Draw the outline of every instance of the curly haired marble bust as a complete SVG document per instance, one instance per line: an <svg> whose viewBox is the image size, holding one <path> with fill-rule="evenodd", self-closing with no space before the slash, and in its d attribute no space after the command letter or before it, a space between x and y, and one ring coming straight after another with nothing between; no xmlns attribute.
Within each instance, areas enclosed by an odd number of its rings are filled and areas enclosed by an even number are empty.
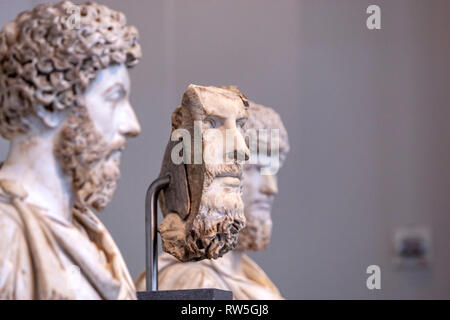
<svg viewBox="0 0 450 320"><path fill-rule="evenodd" d="M43 4L21 14L0 31L0 134L10 142L9 153L0 170L0 299L136 299L135 288L119 249L106 228L91 209L102 210L113 196L120 174L120 159L127 138L139 134L140 126L129 100L130 84L128 69L137 64L141 54L136 28L126 25L125 16L121 13L91 2L78 5L67 1L54 4ZM73 7L79 12L79 24L74 28L66 22Z"/></svg>
<svg viewBox="0 0 450 320"><path fill-rule="evenodd" d="M137 40L139 34L135 27L126 25L126 18L122 13L94 3L80 4L80 29L70 29L67 21L69 9L75 6L71 1L65 1L54 5L42 4L29 11L23 12L12 22L4 26L0 34L0 134L8 140L17 133L26 133L30 125L28 115L33 114L39 116L47 126L55 126L54 115L78 104L78 98L96 77L99 71L115 64L125 64L129 67L136 65L141 55L141 49Z"/></svg>

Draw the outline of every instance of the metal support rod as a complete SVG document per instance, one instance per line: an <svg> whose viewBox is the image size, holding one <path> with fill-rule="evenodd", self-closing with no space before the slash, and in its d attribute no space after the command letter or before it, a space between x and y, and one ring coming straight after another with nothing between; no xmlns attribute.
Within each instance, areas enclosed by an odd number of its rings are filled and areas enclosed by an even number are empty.
<svg viewBox="0 0 450 320"><path fill-rule="evenodd" d="M170 176L164 176L157 179L147 188L145 207L146 205L145 229L146 243L145 247L146 263L146 291L158 291L158 249L157 226L158 218L157 203L159 192L170 184Z"/></svg>

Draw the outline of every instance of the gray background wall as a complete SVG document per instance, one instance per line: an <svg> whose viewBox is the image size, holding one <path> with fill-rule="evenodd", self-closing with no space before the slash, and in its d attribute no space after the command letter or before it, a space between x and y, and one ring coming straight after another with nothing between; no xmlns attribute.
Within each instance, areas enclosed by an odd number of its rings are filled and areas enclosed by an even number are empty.
<svg viewBox="0 0 450 320"><path fill-rule="evenodd" d="M296 1L245 0L123 1L101 1L126 13L128 20L139 28L144 55L141 63L131 74L133 87L132 100L143 128L142 135L130 142L122 164L123 176L113 201L100 216L117 241L134 277L144 269L144 195L149 182L157 176L170 127L170 113L179 103L188 83L210 85L237 84L246 95L259 103L275 107L282 117L289 132L292 150L279 176L280 193L273 208L274 230L272 242L267 251L251 254L278 286L285 297L302 299L399 298L450 298L450 64L450 0L351 1L314 0ZM431 227L433 239L433 265L426 270L396 270L393 262L393 230L409 223ZM42 1L32 0L0 0L0 26L11 20L20 12ZM365 27L368 4L379 4L382 11L382 30L370 31ZM380 265L382 274L382 290L366 289L366 267L372 264ZM0 158L6 157L7 142L0 143Z"/></svg>

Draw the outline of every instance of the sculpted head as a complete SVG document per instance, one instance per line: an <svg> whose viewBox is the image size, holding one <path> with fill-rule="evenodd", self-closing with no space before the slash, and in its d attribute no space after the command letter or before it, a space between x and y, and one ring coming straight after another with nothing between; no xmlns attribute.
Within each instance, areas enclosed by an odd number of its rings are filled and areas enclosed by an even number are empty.
<svg viewBox="0 0 450 320"><path fill-rule="evenodd" d="M257 138L258 146L265 146L265 148L259 148L255 149L255 153L250 156L252 160L244 165L243 174L243 194L244 208L246 220L246 227L240 232L237 250L264 250L270 242L272 226L271 211L275 195L278 193L277 178L275 173L271 170L267 170L275 161L270 157L279 157L279 163L282 165L289 151L289 145L287 132L278 114L271 108L260 105L250 102L248 121L245 126L246 131L251 130L258 134ZM273 129L279 130L279 134L275 136L280 140L276 143L272 143L270 134L261 134L261 132L274 130ZM280 148L277 150L270 150L274 148Z"/></svg>
<svg viewBox="0 0 450 320"><path fill-rule="evenodd" d="M182 176L185 172L188 205L181 209L175 207L167 193L163 209L165 217L159 228L163 243L163 249L183 261L218 258L236 246L239 231L243 228L245 221L241 196L242 163L249 158L249 151L244 141L243 128L248 116L247 112L248 102L236 87L207 87L190 85L184 95L181 106L176 109L172 117L172 141L182 137L183 153Z"/></svg>
<svg viewBox="0 0 450 320"><path fill-rule="evenodd" d="M113 193L120 173L119 169L120 155L125 145L126 137L138 135L140 127L129 101L130 83L128 68L135 66L141 55L141 49L137 41L138 33L134 27L126 25L125 15L93 2L79 5L67 1L55 4L42 4L30 11L21 13L14 21L4 26L0 33L0 134L12 142L39 136L54 135L53 151L63 173L71 178L78 202L100 209L105 207ZM74 7L79 14L79 25L72 29L67 21Z"/></svg>

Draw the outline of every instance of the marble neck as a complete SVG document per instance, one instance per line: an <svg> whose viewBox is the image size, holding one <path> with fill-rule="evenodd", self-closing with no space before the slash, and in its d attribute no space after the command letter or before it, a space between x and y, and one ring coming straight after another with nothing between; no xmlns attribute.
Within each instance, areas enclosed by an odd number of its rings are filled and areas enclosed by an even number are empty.
<svg viewBox="0 0 450 320"><path fill-rule="evenodd" d="M66 221L71 221L74 196L71 180L68 176L63 173L53 151L56 134L55 131L44 135L26 136L15 137L11 142L8 155L0 171L0 179L7 179L20 183L27 193L26 202L40 207L46 210L48 215L56 219Z"/></svg>

